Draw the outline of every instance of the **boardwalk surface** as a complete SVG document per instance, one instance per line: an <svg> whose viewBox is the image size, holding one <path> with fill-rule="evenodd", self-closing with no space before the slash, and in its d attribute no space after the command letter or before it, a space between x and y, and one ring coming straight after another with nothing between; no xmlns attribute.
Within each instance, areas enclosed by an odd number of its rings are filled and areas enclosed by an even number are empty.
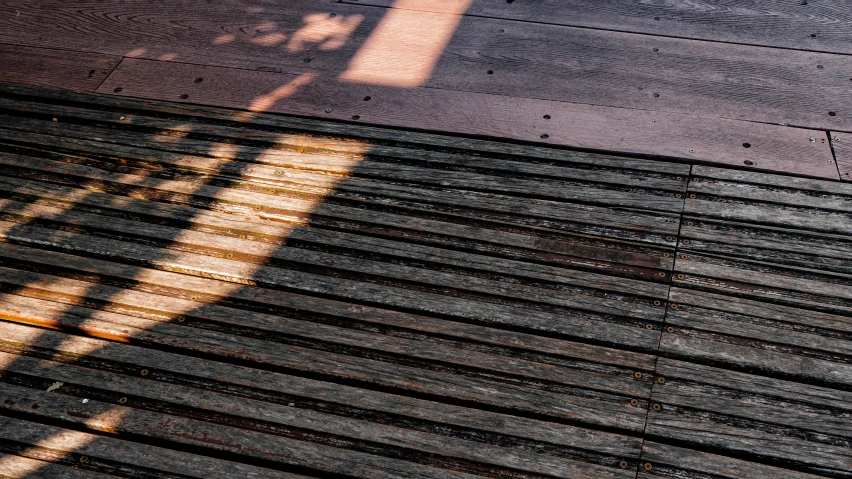
<svg viewBox="0 0 852 479"><path fill-rule="evenodd" d="M852 8L847 1L409 0L38 1L0 0L0 446L0 479L310 479L528 479L852 479Z"/></svg>
<svg viewBox="0 0 852 479"><path fill-rule="evenodd" d="M403 477L580 478L767 478L852 477L852 190L847 183L347 125L326 121L8 85L0 88L0 290L0 475L17 478Z"/></svg>

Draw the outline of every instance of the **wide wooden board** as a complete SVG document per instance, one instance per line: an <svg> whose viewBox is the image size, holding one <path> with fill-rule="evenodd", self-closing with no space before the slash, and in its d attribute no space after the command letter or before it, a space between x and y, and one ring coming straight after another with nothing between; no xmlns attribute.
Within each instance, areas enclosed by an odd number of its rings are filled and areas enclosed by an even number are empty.
<svg viewBox="0 0 852 479"><path fill-rule="evenodd" d="M133 97L194 103L325 118L369 124L517 140L551 145L656 157L681 159L836 179L837 171L824 132L693 115L596 106L429 88L404 89L384 86L372 86L264 72L133 59L125 59L121 70L99 88L98 92Z"/></svg>
<svg viewBox="0 0 852 479"><path fill-rule="evenodd" d="M461 11L466 15L581 27L740 44L749 44L801 50L850 54L852 47L847 40L852 33L852 11L844 1L808 2L743 1L726 3L679 1L655 4L620 0L605 0L592 3L576 0L567 1L561 0L528 1L482 0L478 1L460 0L343 0L347 3L434 12L453 13Z"/></svg>
<svg viewBox="0 0 852 479"><path fill-rule="evenodd" d="M13 83L21 83L43 87L59 88L81 92L93 92L121 60L120 55L68 51L46 48L35 48L17 45L0 44L0 82Z"/></svg>

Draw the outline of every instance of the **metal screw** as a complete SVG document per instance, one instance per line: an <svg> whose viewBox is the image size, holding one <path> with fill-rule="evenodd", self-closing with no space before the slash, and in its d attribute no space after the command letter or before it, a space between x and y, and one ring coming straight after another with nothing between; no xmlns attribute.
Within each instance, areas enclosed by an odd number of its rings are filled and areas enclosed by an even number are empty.
<svg viewBox="0 0 852 479"><path fill-rule="evenodd" d="M112 74L109 78L110 80L114 80L115 78L114 74L113 76Z"/></svg>
<svg viewBox="0 0 852 479"><path fill-rule="evenodd" d="M653 465L650 463L645 463L644 466L643 466L646 471L650 471L653 469Z"/></svg>
<svg viewBox="0 0 852 479"><path fill-rule="evenodd" d="M190 297L191 298L189 299L194 301L198 299L199 298L195 295L193 295Z"/></svg>
<svg viewBox="0 0 852 479"><path fill-rule="evenodd" d="M817 36L817 34L811 34L810 37L812 38L816 38Z"/></svg>
<svg viewBox="0 0 852 479"><path fill-rule="evenodd" d="M665 272L659 272L658 275L660 277L665 277Z"/></svg>
<svg viewBox="0 0 852 479"><path fill-rule="evenodd" d="M679 306L676 304L672 304L670 305L671 309L676 310L678 310Z"/></svg>
<svg viewBox="0 0 852 479"><path fill-rule="evenodd" d="M621 461L619 464L619 466L623 469L627 469L629 465L628 465L627 461Z"/></svg>
<svg viewBox="0 0 852 479"><path fill-rule="evenodd" d="M652 407L654 411L660 411L661 409L661 405L659 404L654 404Z"/></svg>
<svg viewBox="0 0 852 479"><path fill-rule="evenodd" d="M549 135L547 134L543 134L539 137L542 139L548 139L549 137Z"/></svg>
<svg viewBox="0 0 852 479"><path fill-rule="evenodd" d="M695 199L696 197L696 195L694 194L690 194L689 197L691 199Z"/></svg>
<svg viewBox="0 0 852 479"><path fill-rule="evenodd" d="M687 226L693 226L694 223L692 222L687 222Z"/></svg>
<svg viewBox="0 0 852 479"><path fill-rule="evenodd" d="M683 274L679 274L678 273L677 278L682 280L686 278L685 277Z"/></svg>
<svg viewBox="0 0 852 479"><path fill-rule="evenodd" d="M127 402L127 398L125 397L121 397L117 402L120 404L125 404Z"/></svg>
<svg viewBox="0 0 852 479"><path fill-rule="evenodd" d="M498 30L498 33L505 33L505 30L501 28L501 29Z"/></svg>
<svg viewBox="0 0 852 479"><path fill-rule="evenodd" d="M641 379L643 376L644 375L640 372L635 372L634 374L634 378L639 379Z"/></svg>
<svg viewBox="0 0 852 479"><path fill-rule="evenodd" d="M820 69L824 69L824 66L822 65L817 65L817 68Z"/></svg>
<svg viewBox="0 0 852 479"><path fill-rule="evenodd" d="M89 462L89 458L86 456L82 456L79 458L79 462L84 464Z"/></svg>
<svg viewBox="0 0 852 479"><path fill-rule="evenodd" d="M227 259L232 259L234 257L233 253L227 253L226 256Z"/></svg>
<svg viewBox="0 0 852 479"><path fill-rule="evenodd" d="M656 301L653 301L653 305L656 306L660 306L661 304L662 303L658 300L654 300Z"/></svg>
<svg viewBox="0 0 852 479"><path fill-rule="evenodd" d="M336 17L338 15L335 13L331 13L330 16L332 18Z"/></svg>
<svg viewBox="0 0 852 479"><path fill-rule="evenodd" d="M664 377L659 377L658 376L657 381L659 384L664 384L666 381Z"/></svg>
<svg viewBox="0 0 852 479"><path fill-rule="evenodd" d="M652 51L655 52L659 52L659 48L654 47L653 49L652 47Z"/></svg>
<svg viewBox="0 0 852 479"><path fill-rule="evenodd" d="M121 67L120 65L116 67L116 70L120 70L122 69L122 65Z"/></svg>
<svg viewBox="0 0 852 479"><path fill-rule="evenodd" d="M832 111L829 111L828 114L830 116L836 116L836 112Z"/></svg>
<svg viewBox="0 0 852 479"><path fill-rule="evenodd" d="M144 369L140 371L140 375L143 376L143 377L148 375L149 373L150 372L146 369Z"/></svg>
<svg viewBox="0 0 852 479"><path fill-rule="evenodd" d="M685 255L681 255L680 258L685 260L688 259L688 256L684 254Z"/></svg>
<svg viewBox="0 0 852 479"><path fill-rule="evenodd" d="M636 399L631 399L630 401L630 405L634 407L637 407L639 403L640 402Z"/></svg>
<svg viewBox="0 0 852 479"><path fill-rule="evenodd" d="M700 182L700 179L699 178L695 178L694 177L693 182Z"/></svg>
<svg viewBox="0 0 852 479"><path fill-rule="evenodd" d="M647 330L653 330L654 328L655 327L651 324L646 324L645 327Z"/></svg>
<svg viewBox="0 0 852 479"><path fill-rule="evenodd" d="M673 237L672 236L668 236L664 238L666 239L664 240L669 241L673 241Z"/></svg>
<svg viewBox="0 0 852 479"><path fill-rule="evenodd" d="M330 108L326 108L325 111L327 113L331 113L332 111L332 109Z"/></svg>
<svg viewBox="0 0 852 479"><path fill-rule="evenodd" d="M809 142L814 143L816 141L815 138L811 137L808 140Z"/></svg>
<svg viewBox="0 0 852 479"><path fill-rule="evenodd" d="M283 175L283 171L279 170L276 170L275 173L275 175L279 176Z"/></svg>
<svg viewBox="0 0 852 479"><path fill-rule="evenodd" d="M690 149L689 151L690 153L694 153L696 151L694 149Z"/></svg>
<svg viewBox="0 0 852 479"><path fill-rule="evenodd" d="M680 198L683 196L679 193L674 195L676 196L674 197L678 198Z"/></svg>
<svg viewBox="0 0 852 479"><path fill-rule="evenodd" d="M661 95L658 93L653 93L653 95L651 95L655 98L657 98Z"/></svg>
<svg viewBox="0 0 852 479"><path fill-rule="evenodd" d="M186 316L180 315L177 317L177 321L183 323L181 322L185 322L186 318L184 317Z"/></svg>
<svg viewBox="0 0 852 479"><path fill-rule="evenodd" d="M679 181L683 179L681 176L677 176L676 179L677 180Z"/></svg>
<svg viewBox="0 0 852 479"><path fill-rule="evenodd" d="M546 119L551 119L551 116L549 115L544 115L543 118Z"/></svg>
<svg viewBox="0 0 852 479"><path fill-rule="evenodd" d="M670 326L666 328L666 331L669 333L673 333L675 332L675 328Z"/></svg>

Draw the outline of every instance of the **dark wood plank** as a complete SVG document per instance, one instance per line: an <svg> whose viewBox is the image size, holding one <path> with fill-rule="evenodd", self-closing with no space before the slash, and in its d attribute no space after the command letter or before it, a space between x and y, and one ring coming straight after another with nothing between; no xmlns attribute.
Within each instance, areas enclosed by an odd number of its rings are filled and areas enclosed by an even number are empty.
<svg viewBox="0 0 852 479"><path fill-rule="evenodd" d="M12 479L115 479L116 476L99 473L37 460L15 455L0 454L0 477Z"/></svg>
<svg viewBox="0 0 852 479"><path fill-rule="evenodd" d="M660 477L684 479L691 478L760 479L816 479L824 476L805 473L771 465L763 464L689 449L650 441L646 441L643 446L642 460L640 464L640 472L637 477L641 479L648 479ZM646 469L650 463L650 470Z"/></svg>
<svg viewBox="0 0 852 479"><path fill-rule="evenodd" d="M86 5L73 10L56 2L25 9L20 18L8 17L0 40L77 50L103 52L153 60L173 60L244 69L280 71L328 81L341 88L356 87L360 98L370 94L358 85L394 85L403 92L421 86L451 90L498 94L593 105L705 115L827 130L852 131L852 117L837 100L848 88L849 56L760 47L505 20L323 2L248 12L231 4L216 8L204 7L205 15L188 17L187 12L202 10L197 2L174 4L167 9L134 3L119 9L134 13L119 14L114 6ZM439 103L434 100L399 105L428 116L430 107ZM259 94L281 99L288 79ZM186 84L165 98L172 99L196 93ZM540 131L548 126L538 122L539 131L528 140L548 132L555 141L558 124L550 123L551 132ZM231 89L243 89L255 79L249 76L231 83ZM644 127L633 142L662 135ZM705 147L680 140L671 146L700 151ZM536 113L520 123L529 125L546 113L531 107ZM327 103L312 111L314 115L343 105ZM178 86L173 74L154 74ZM105 15L116 20L106 26L98 20ZM62 28L72 17L77 29ZM459 115L456 120L462 125L472 115ZM618 128L612 137L621 138L626 128ZM374 98L388 97L378 87ZM755 145L771 141L769 136L759 138ZM600 119L589 113L584 121ZM481 116L477 108L465 110ZM276 53L272 63L269 51Z"/></svg>
<svg viewBox="0 0 852 479"><path fill-rule="evenodd" d="M833 150L835 155L837 165L841 180L848 181L852 181L852 135L844 133L831 132Z"/></svg>
<svg viewBox="0 0 852 479"><path fill-rule="evenodd" d="M289 379L277 373L237 367L155 351L145 352L145 363L138 365L138 348L90 339L63 342L62 350L85 352L86 356L62 362L79 364L86 367L58 364L23 357L10 361L14 370L6 374L4 388L43 396L36 414L42 414L43 402L53 396L88 398L111 414L119 406L108 407L122 397L127 408L112 427L118 430L151 435L150 427L133 419L137 413L155 419L151 412L166 413L172 418L164 423L167 429L191 424L196 428L221 437L221 425L228 424L237 437L251 438L256 432L274 436L263 444L231 451L243 456L271 458L276 462L293 463L295 458L287 456L264 456L265 449L290 445L292 450L310 451L308 455L324 454L330 443L338 450L337 457L360 457L363 464L399 462L401 449L409 449L408 465L401 470L428 471L430 467L444 468L444 475L463 471L496 473L495 464L514 469L587 473L594 477L628 477L618 464L619 457L607 458L588 454L553 445L533 452L528 441L523 444L503 439L499 447L485 431L473 436L453 427L417 429L427 424L399 418L392 423L383 415L349 412L340 404L336 407L303 397L323 395L337 403L350 396L343 404L373 404L373 408L386 408L396 402L418 402L410 399L382 400L383 393L362 391L298 378ZM602 433L540 422L541 427L517 432L523 435L540 436L550 430L561 430L556 443L580 443L587 450L593 442L611 451L618 442L630 444L609 433ZM14 342L34 332L38 339L26 341L49 348L58 333L42 332L19 326L2 326ZM443 416L410 407L399 411L406 415L423 415L433 421ZM52 396L37 392L41 384L55 384L56 379L63 383ZM504 434L511 423L522 424L525 420L507 418L509 423L491 422L486 428L499 428ZM183 434L167 437L164 432L154 434L170 441L185 442L194 438ZM311 467L327 470L338 462L327 458ZM465 413L453 417L452 422L471 422L476 414ZM132 362L120 367L103 364L107 358ZM427 409L439 410L445 407L461 412L460 408L432 403ZM152 368L141 382L138 378L140 368ZM243 418L237 422L220 418L219 414ZM248 387L256 383L263 389L250 394ZM214 386L223 381L234 383L226 388ZM203 446L219 449L220 444L212 442ZM479 471L471 471L471 460L478 464ZM370 450L372 459L356 451ZM93 371L95 357L102 364ZM280 391L278 400L271 395L272 391ZM631 448L638 448L638 441L633 438ZM28 356L40 354L30 347ZM24 409L7 401L7 407ZM610 466L594 465L595 460ZM69 404L80 402L63 400Z"/></svg>
<svg viewBox="0 0 852 479"><path fill-rule="evenodd" d="M823 132L684 114L596 106L429 88L403 89L391 87L341 83L332 80L316 79L277 97L273 93L295 81L303 82L292 75L131 59L122 62L123 69L99 88L99 92L135 97L180 101L181 95L188 95L185 102L352 121L355 116L362 123L521 140L553 145L666 158L678 158L836 179L837 175L827 141L808 142L809 138L825 137ZM171 78L169 83L160 82L160 78ZM205 78L203 82L195 83L196 78Z"/></svg>
<svg viewBox="0 0 852 479"><path fill-rule="evenodd" d="M391 0L345 0L343 2L423 11L451 13L462 11L468 15L638 33L731 43L759 45L821 52L852 53L852 48L846 40L852 33L852 12L844 2L800 2L749 1L731 2L723 5L712 2L650 4L619 0L598 1L592 4L576 0L568 1L556 0L532 1L408 0L402 2Z"/></svg>
<svg viewBox="0 0 852 479"><path fill-rule="evenodd" d="M16 45L0 44L0 64L4 65L0 73L0 82L23 83L45 87L91 92L95 90L108 75L121 59L121 55L115 55L58 50L45 48L35 48Z"/></svg>
<svg viewBox="0 0 852 479"><path fill-rule="evenodd" d="M0 425L0 449L11 454L0 460L0 467L8 467L12 464L26 473L17 477L25 478L44 477L65 477L54 474L59 465L75 468L71 470L88 477L102 477L92 473L113 474L107 477L183 477L206 478L250 477L260 479L284 478L299 479L305 476L222 460L216 457L202 456L86 432L67 429L9 417L4 417ZM40 468L29 472L28 464ZM10 474L5 470L0 469L0 474Z"/></svg>
<svg viewBox="0 0 852 479"><path fill-rule="evenodd" d="M657 374L665 379L663 384L655 384L653 396L655 406L650 413L646 433L649 437L662 438L699 449L722 452L734 456L748 456L762 462L804 472L832 477L849 477L852 457L850 425L845 423L849 415L849 392L834 390L734 372L661 358L658 362Z"/></svg>

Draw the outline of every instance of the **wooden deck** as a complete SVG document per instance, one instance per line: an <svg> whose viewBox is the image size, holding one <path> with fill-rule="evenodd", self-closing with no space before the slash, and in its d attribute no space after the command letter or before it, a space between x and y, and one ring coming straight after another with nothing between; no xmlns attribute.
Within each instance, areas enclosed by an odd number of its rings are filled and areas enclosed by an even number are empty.
<svg viewBox="0 0 852 479"><path fill-rule="evenodd" d="M331 477L652 478L763 478L852 477L852 286L852 188L845 183L442 136L222 109L6 85L0 88L0 180L4 197L0 202L0 396L0 473L7 477Z"/></svg>
<svg viewBox="0 0 852 479"><path fill-rule="evenodd" d="M28 2L9 0L0 16L0 434L0 479L429 478L546 479L852 479L852 68L852 7L842 1L661 2L546 0L371 0Z"/></svg>

